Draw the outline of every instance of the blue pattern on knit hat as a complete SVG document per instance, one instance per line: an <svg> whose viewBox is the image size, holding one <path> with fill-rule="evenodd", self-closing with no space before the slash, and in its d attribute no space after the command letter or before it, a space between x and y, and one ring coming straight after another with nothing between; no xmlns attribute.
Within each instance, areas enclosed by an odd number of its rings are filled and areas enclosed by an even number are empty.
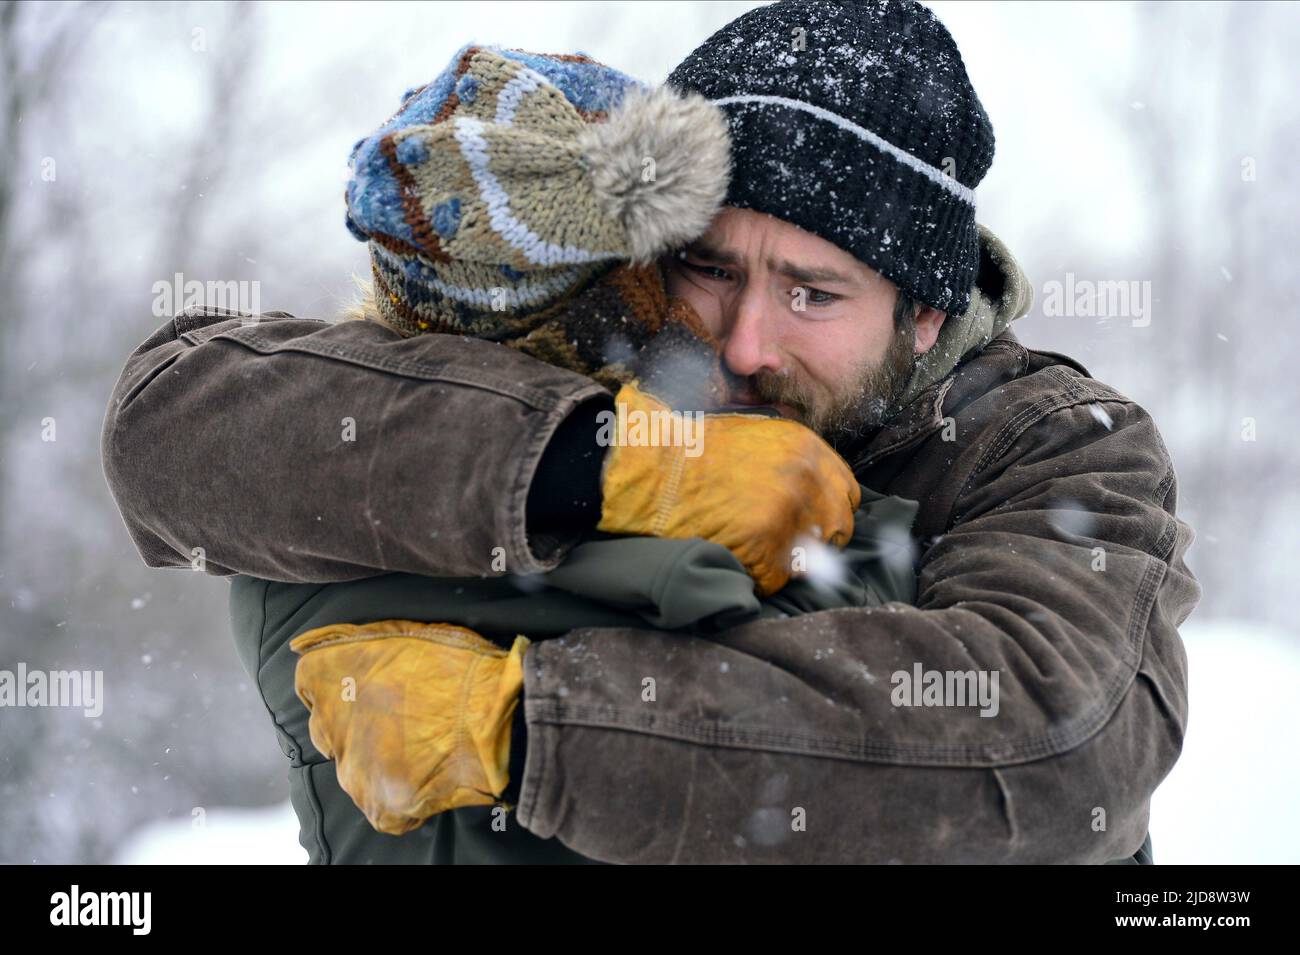
<svg viewBox="0 0 1300 955"><path fill-rule="evenodd" d="M420 92L404 96L401 109L378 129L362 140L354 150L349 163L352 173L346 188L346 198L349 209L348 230L364 242L375 232L392 236L411 244L416 243L413 231L405 221L399 185L381 150L382 137L396 129L431 123L451 93L457 79L456 68L462 56L473 44L465 44L453 56L445 69Z"/></svg>
<svg viewBox="0 0 1300 955"><path fill-rule="evenodd" d="M408 136L398 143L395 153L398 161L405 165L414 165L422 163L428 159L428 151L424 143L416 136Z"/></svg>
<svg viewBox="0 0 1300 955"><path fill-rule="evenodd" d="M346 224L351 234L363 242L376 233L391 236L412 245L417 245L411 226L405 220L400 185L380 147L384 137L396 130L431 124L453 92L471 102L478 90L468 75L458 76L457 67L468 49L477 46L524 65L554 84L576 109L586 112L606 112L618 105L629 88L644 85L624 73L599 64L561 60L517 50L506 50L491 45L468 43L457 50L444 70L424 88L412 87L404 93L399 111L373 133L354 144L349 160L351 175L346 187L347 215ZM397 147L397 160L403 164L423 161L422 145L415 136L403 140ZM433 227L446 238L459 224L459 210L454 216L444 212L441 226L436 220Z"/></svg>
<svg viewBox="0 0 1300 955"><path fill-rule="evenodd" d="M448 201L437 205L434 210L432 221L434 228L443 239L449 239L455 234L459 227L461 218L460 203L459 198L453 198Z"/></svg>
<svg viewBox="0 0 1300 955"><path fill-rule="evenodd" d="M347 184L346 193L351 231L354 235L360 232L367 237L378 232L413 242L413 232L404 219L399 185L381 152L377 138L367 142L354 162L353 174Z"/></svg>
<svg viewBox="0 0 1300 955"><path fill-rule="evenodd" d="M478 84L474 77L468 73L460 77L455 87L456 96L463 102L472 103L477 96Z"/></svg>
<svg viewBox="0 0 1300 955"><path fill-rule="evenodd" d="M475 44L469 42L457 50L443 71L421 91L404 101L398 113L371 135L372 140L395 129L431 123L441 107L450 95L458 79L457 67L464 53Z"/></svg>
<svg viewBox="0 0 1300 955"><path fill-rule="evenodd" d="M617 70L599 64L556 60L517 50L503 50L492 48L501 56L521 63L543 76L556 86L575 107L584 112L607 111L618 105L629 88L645 86L640 81Z"/></svg>

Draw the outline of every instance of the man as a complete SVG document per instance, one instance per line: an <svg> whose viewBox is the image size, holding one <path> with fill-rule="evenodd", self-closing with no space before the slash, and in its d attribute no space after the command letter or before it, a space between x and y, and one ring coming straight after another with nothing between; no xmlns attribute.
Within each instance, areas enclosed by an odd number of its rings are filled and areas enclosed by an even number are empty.
<svg viewBox="0 0 1300 955"><path fill-rule="evenodd" d="M689 301L720 341L729 370L745 379L736 400L768 405L823 432L866 486L921 502L914 532L923 540L917 606L844 609L745 624L704 641L622 626L581 630L528 647L522 690L527 742L517 796L520 825L605 861L1149 862L1149 796L1177 760L1187 719L1186 659L1176 630L1200 597L1183 559L1193 533L1176 515L1176 474L1147 412L1066 357L1023 348L1007 326L1029 308L1028 282L1000 242L975 226L973 192L993 159L993 133L948 32L921 6L785 2L750 12L708 39L669 79L720 104L728 112L734 167L727 212L670 267L671 289ZM210 571L286 580L350 579L390 569L437 576L500 573L552 569L579 537L624 507L605 455L593 451L590 423L610 398L587 380L453 336L382 340L353 328L285 320L253 326L184 316L146 342L128 364L105 426L105 466L120 506L147 562L187 566L200 546ZM382 452L386 471L426 477L414 488L370 483L370 461ZM368 434L342 449L338 421L351 415ZM993 688L975 707L960 688ZM202 483L206 498L180 504Z"/></svg>

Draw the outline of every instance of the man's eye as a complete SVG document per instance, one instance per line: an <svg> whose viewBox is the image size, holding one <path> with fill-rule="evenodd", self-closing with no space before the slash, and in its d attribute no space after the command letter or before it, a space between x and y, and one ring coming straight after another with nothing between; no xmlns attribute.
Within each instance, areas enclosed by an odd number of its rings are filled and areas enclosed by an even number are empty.
<svg viewBox="0 0 1300 955"><path fill-rule="evenodd" d="M724 269L712 266L694 264L683 259L681 262L685 267L697 273L709 278L719 280L726 280L729 276Z"/></svg>
<svg viewBox="0 0 1300 955"><path fill-rule="evenodd" d="M802 295L805 301L809 303L822 305L829 304L838 300L840 296L833 293L826 292L822 290L809 287L795 287L791 293L796 299Z"/></svg>

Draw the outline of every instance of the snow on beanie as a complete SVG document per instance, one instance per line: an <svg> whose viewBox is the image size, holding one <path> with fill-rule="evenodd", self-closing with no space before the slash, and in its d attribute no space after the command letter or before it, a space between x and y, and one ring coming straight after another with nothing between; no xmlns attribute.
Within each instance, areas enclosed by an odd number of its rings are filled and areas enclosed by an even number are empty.
<svg viewBox="0 0 1300 955"><path fill-rule="evenodd" d="M405 93L399 112L352 148L346 192L348 230L369 245L378 314L404 336L436 332L467 334L515 345L532 335L525 348L584 371L605 361L609 335L598 327L639 317L656 326L666 307L653 259L703 233L720 205L728 184L729 148L725 115L698 95L650 88L583 55L546 55L470 44L462 48L434 81ZM597 281L604 287L584 296L585 319L570 297ZM575 327L586 319L588 335Z"/></svg>
<svg viewBox="0 0 1300 955"><path fill-rule="evenodd" d="M703 94L726 112L732 139L733 173L725 204L769 213L826 239L878 271L913 298L954 316L966 312L979 263L974 189L986 174L994 155L994 131L968 77L955 41L931 11L912 0L784 0L743 14L709 38L671 73L668 85Z"/></svg>

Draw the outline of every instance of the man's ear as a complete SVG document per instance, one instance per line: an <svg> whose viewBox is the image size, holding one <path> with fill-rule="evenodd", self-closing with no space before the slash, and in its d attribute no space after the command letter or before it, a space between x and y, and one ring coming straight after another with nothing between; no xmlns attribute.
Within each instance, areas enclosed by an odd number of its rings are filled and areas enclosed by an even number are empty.
<svg viewBox="0 0 1300 955"><path fill-rule="evenodd" d="M946 317L946 313L928 306L920 306L915 321L915 353L919 355L927 352L936 342L943 323Z"/></svg>

